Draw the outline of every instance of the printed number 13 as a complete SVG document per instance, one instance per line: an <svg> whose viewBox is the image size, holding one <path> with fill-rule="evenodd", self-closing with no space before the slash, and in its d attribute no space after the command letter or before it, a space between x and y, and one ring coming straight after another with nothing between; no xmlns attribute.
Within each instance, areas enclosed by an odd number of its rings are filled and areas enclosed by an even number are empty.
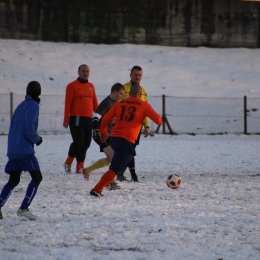
<svg viewBox="0 0 260 260"><path fill-rule="evenodd" d="M131 106L127 108L125 105L122 105L121 108L120 121L124 121L122 120L129 122L133 120L135 116L136 108L137 107Z"/></svg>

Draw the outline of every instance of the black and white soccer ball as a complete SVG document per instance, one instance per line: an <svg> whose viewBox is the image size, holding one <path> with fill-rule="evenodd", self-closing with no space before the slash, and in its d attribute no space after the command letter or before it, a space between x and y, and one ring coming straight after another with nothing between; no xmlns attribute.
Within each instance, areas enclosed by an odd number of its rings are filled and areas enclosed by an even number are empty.
<svg viewBox="0 0 260 260"><path fill-rule="evenodd" d="M172 189L177 189L181 186L182 182L182 181L181 177L177 174L172 174L170 175L169 175L166 181L167 186Z"/></svg>

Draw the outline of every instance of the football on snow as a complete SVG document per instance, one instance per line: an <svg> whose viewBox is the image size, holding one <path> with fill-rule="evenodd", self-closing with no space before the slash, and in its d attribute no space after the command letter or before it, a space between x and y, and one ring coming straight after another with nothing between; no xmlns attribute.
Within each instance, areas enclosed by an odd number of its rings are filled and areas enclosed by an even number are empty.
<svg viewBox="0 0 260 260"><path fill-rule="evenodd" d="M170 175L169 175L166 181L166 183L169 188L176 189L180 187L182 182L182 181L181 177L177 174L172 174Z"/></svg>

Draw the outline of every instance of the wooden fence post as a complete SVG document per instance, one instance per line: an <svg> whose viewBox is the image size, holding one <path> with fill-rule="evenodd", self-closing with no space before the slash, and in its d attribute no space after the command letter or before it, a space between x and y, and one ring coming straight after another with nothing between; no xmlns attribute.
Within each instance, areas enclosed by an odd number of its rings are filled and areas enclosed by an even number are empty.
<svg viewBox="0 0 260 260"><path fill-rule="evenodd" d="M162 95L162 118L163 124L162 122L163 128L163 134L165 134L166 133L165 128L165 124L167 124L170 134L177 134L173 132L169 123L166 116L165 111L165 95ZM156 129L155 133L158 133L159 130L161 125L158 125L157 129Z"/></svg>
<svg viewBox="0 0 260 260"><path fill-rule="evenodd" d="M247 134L247 96L244 96L244 134Z"/></svg>
<svg viewBox="0 0 260 260"><path fill-rule="evenodd" d="M13 113L13 92L10 92L10 124L12 119Z"/></svg>

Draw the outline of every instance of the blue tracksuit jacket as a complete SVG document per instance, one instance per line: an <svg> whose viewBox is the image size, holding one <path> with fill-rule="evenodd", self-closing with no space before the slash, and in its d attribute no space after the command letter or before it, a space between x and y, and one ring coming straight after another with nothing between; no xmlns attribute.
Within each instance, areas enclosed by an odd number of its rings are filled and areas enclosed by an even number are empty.
<svg viewBox="0 0 260 260"><path fill-rule="evenodd" d="M9 160L14 159L19 159L35 153L34 149L34 145L40 141L40 137L37 133L38 124L39 108L39 104L35 101L34 101L30 95L26 95L24 101L19 104L14 113L11 123L9 131L8 142L7 157L8 155Z"/></svg>

